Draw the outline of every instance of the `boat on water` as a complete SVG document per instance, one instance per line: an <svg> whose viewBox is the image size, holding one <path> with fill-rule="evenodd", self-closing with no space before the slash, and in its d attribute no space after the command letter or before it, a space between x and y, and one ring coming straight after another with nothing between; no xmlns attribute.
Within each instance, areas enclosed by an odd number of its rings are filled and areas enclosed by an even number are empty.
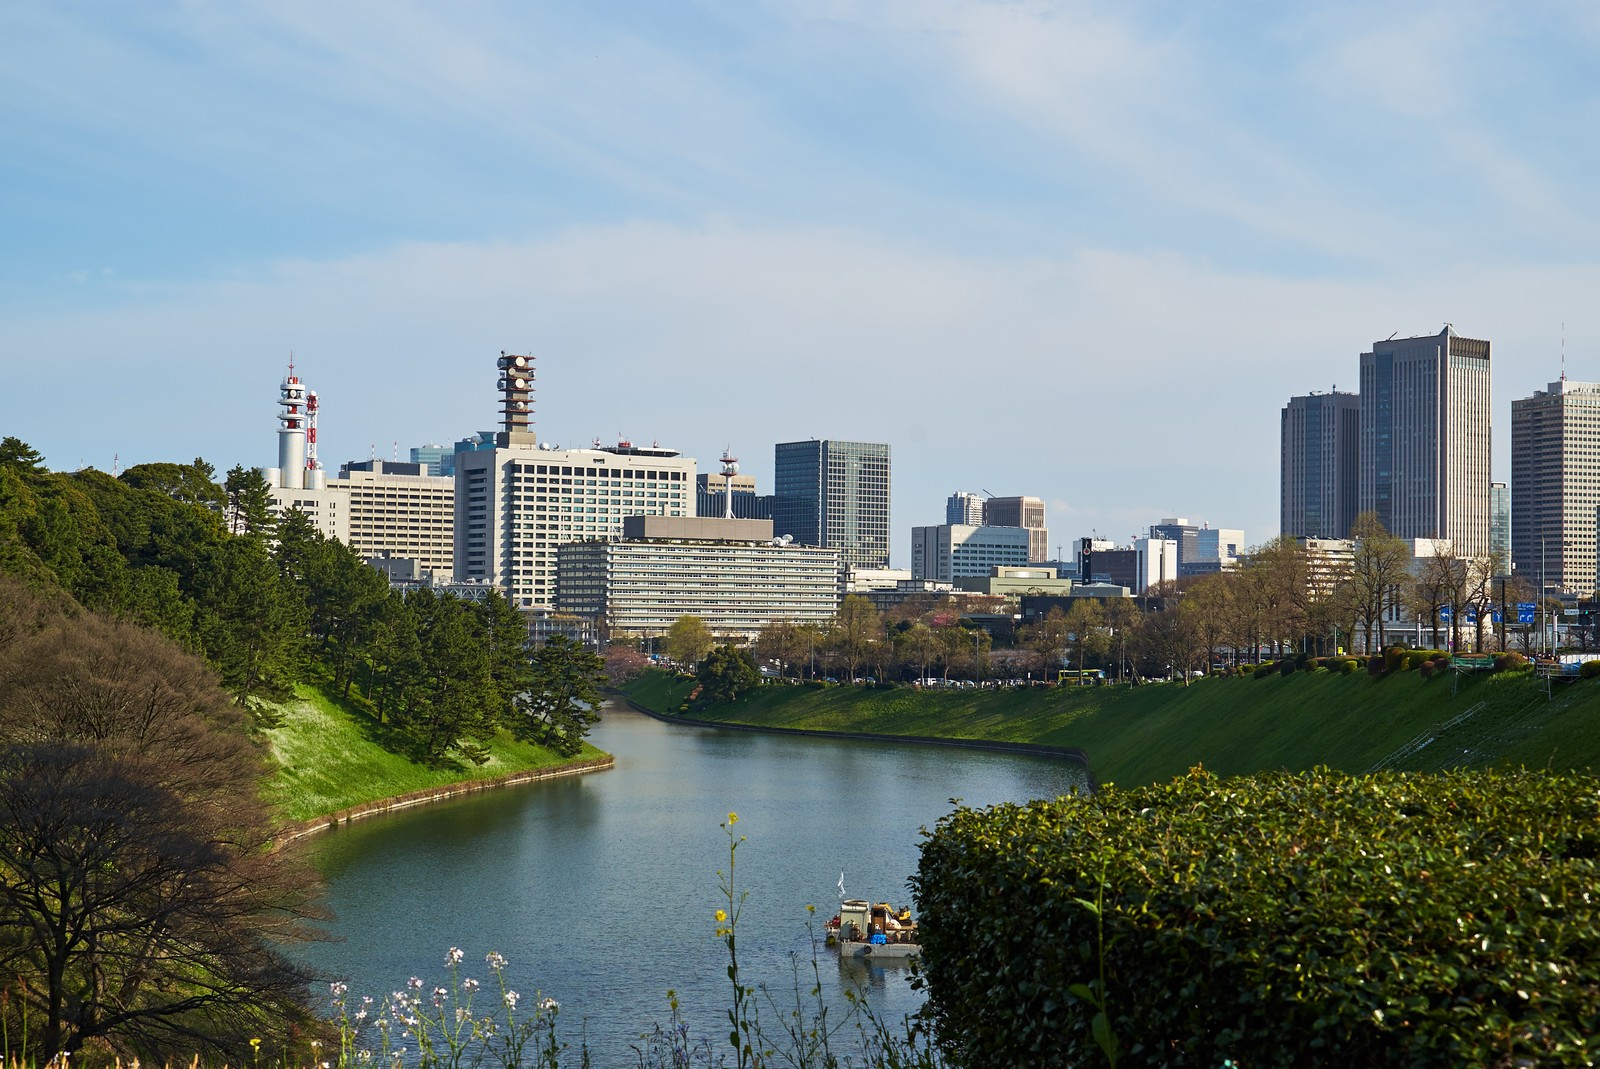
<svg viewBox="0 0 1600 1069"><path fill-rule="evenodd" d="M864 899L851 899L842 901L838 915L828 922L827 945L838 950L841 961L863 961L875 963L908 962L920 954L916 925L908 909L897 909L886 902L872 903Z"/></svg>

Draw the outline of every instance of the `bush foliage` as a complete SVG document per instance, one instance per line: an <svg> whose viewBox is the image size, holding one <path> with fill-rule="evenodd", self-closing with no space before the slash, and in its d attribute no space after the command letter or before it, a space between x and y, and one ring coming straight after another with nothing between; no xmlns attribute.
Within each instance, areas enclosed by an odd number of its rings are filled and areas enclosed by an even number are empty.
<svg viewBox="0 0 1600 1069"><path fill-rule="evenodd" d="M1123 1065L1268 1066L1589 1064L1600 1032L1600 899L1592 893L1600 844L1600 787L1587 776L1484 771L1359 777L1321 770L1222 780L1198 770L1167 785L982 810L957 809L929 835L915 880L929 1005L939 1035L959 1064L1033 1066L1101 1063L1108 1034L1121 1046ZM1092 1031L1098 1003L1106 1006L1098 1044Z"/></svg>

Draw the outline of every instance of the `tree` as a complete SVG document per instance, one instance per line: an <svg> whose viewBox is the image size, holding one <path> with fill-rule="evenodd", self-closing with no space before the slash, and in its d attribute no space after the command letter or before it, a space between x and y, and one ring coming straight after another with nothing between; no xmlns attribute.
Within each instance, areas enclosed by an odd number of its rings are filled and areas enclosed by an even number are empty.
<svg viewBox="0 0 1600 1069"><path fill-rule="evenodd" d="M1060 666L1070 639L1071 631L1066 613L1059 607L1053 607L1044 617L1023 628L1019 637L1028 650L1035 654L1045 672L1053 674ZM1093 599L1076 599L1080 601L1087 601Z"/></svg>
<svg viewBox="0 0 1600 1069"><path fill-rule="evenodd" d="M858 665L872 654L872 645L883 638L883 628L880 615L869 599L857 594L846 595L827 635L828 643L846 665L848 677L855 678Z"/></svg>
<svg viewBox="0 0 1600 1069"><path fill-rule="evenodd" d="M1404 541L1386 531L1376 512L1368 511L1357 516L1350 533L1353 545L1350 572L1350 585L1356 621L1363 631L1363 650L1369 652L1383 648L1383 623L1390 609L1398 604L1400 593L1409 580L1410 553Z"/></svg>
<svg viewBox="0 0 1600 1069"><path fill-rule="evenodd" d="M1119 681L1123 678L1123 671L1129 660L1129 652L1140 625L1141 611L1131 598L1112 598L1107 600L1104 607L1106 624L1110 634L1111 649L1115 651L1117 664L1117 677Z"/></svg>
<svg viewBox="0 0 1600 1069"><path fill-rule="evenodd" d="M259 469L237 465L228 471L224 485L226 496L226 520L229 532L235 536L252 538L262 541L270 541L276 527L276 516L273 510L270 489Z"/></svg>
<svg viewBox="0 0 1600 1069"><path fill-rule="evenodd" d="M700 617L692 615L682 615L670 626L665 639L665 649L669 659L682 666L692 666L698 664L714 646L715 641L709 627Z"/></svg>
<svg viewBox="0 0 1600 1069"><path fill-rule="evenodd" d="M414 760L435 765L445 764L451 750L473 764L484 764L490 755L486 744L494 735L500 721L500 711L496 706L492 659L484 629L470 608L460 599L450 595L437 597L425 589L412 592L405 601L415 627L415 641L397 667L397 673L404 682L391 716L403 737L409 742Z"/></svg>
<svg viewBox="0 0 1600 1069"><path fill-rule="evenodd" d="M929 679L929 666L941 656L942 646L937 635L925 624L918 621L897 634L895 641L898 654L903 662L918 667L917 679L922 680Z"/></svg>
<svg viewBox="0 0 1600 1069"><path fill-rule="evenodd" d="M648 656L636 648L626 645L611 645L602 653L608 685L614 688L619 688L643 675L652 666Z"/></svg>
<svg viewBox="0 0 1600 1069"><path fill-rule="evenodd" d="M523 737L533 737L562 756L572 756L580 751L589 728L598 718L602 688L606 682L606 664L600 656L581 644L563 636L557 635L549 638L533 655L531 685L526 699Z"/></svg>
<svg viewBox="0 0 1600 1069"><path fill-rule="evenodd" d="M141 464L130 467L121 474L120 479L131 488L151 490L183 503L201 506L220 515L227 506L227 495L224 489L215 482L215 467L200 458L196 458L191 464L183 465L167 462Z"/></svg>
<svg viewBox="0 0 1600 1069"><path fill-rule="evenodd" d="M704 696L715 702L733 702L742 694L761 685L761 675L750 652L729 643L712 649L700 664L696 673Z"/></svg>
<svg viewBox="0 0 1600 1069"><path fill-rule="evenodd" d="M1073 599L1073 603L1061 622L1066 631L1066 638L1073 652L1074 666L1080 670L1087 667L1090 660L1102 658L1108 650L1110 644L1107 632L1105 611L1098 600L1086 597Z"/></svg>
<svg viewBox="0 0 1600 1069"><path fill-rule="evenodd" d="M29 1059L76 1053L89 1041L153 1063L210 1051L237 1064L249 1057L251 1036L285 1041L290 1030L307 1022L305 973L280 955L283 942L303 936L313 888L311 875L265 848L272 826L258 796L261 753L248 737L248 717L223 694L206 666L147 628L86 613L69 620L12 599L0 597L0 632L14 636L0 648L0 940L0 966L8 980L0 1012L8 1038L27 1034Z"/></svg>
<svg viewBox="0 0 1600 1069"><path fill-rule="evenodd" d="M242 707L261 713L264 701L283 699L301 674L306 622L305 606L293 586L282 577L262 544L243 539L230 539L212 553L212 565L204 574L201 589L202 612L200 630L206 654L221 674L222 681Z"/></svg>

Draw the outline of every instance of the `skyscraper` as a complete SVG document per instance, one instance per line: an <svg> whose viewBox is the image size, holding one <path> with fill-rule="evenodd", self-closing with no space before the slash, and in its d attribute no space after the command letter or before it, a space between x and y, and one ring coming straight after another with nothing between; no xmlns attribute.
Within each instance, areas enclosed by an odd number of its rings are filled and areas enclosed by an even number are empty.
<svg viewBox="0 0 1600 1069"><path fill-rule="evenodd" d="M1334 392L1292 397L1281 416L1280 529L1283 535L1340 538L1348 536L1357 513L1361 409L1357 394Z"/></svg>
<svg viewBox="0 0 1600 1069"><path fill-rule="evenodd" d="M984 521L984 500L981 495L958 491L947 499L945 523L975 526L981 526Z"/></svg>
<svg viewBox="0 0 1600 1069"><path fill-rule="evenodd" d="M773 520L776 533L790 535L801 544L841 550L844 567L885 568L889 563L890 451L888 444L816 439L775 445Z"/></svg>
<svg viewBox="0 0 1600 1069"><path fill-rule="evenodd" d="M1460 337L1448 324L1438 335L1376 342L1360 359L1360 476L1358 511L1374 510L1385 527L1400 538L1449 539L1459 556L1483 556L1490 550L1490 342Z"/></svg>
<svg viewBox="0 0 1600 1069"><path fill-rule="evenodd" d="M1517 573L1537 583L1542 575L1548 586L1585 596L1595 591L1597 578L1596 511L1600 504L1600 384L1573 382L1563 378L1529 397L1512 401L1511 553Z"/></svg>
<svg viewBox="0 0 1600 1069"><path fill-rule="evenodd" d="M990 497L984 505L984 523L988 526L1025 528L1029 533L1029 562L1042 562L1049 559L1049 534L1046 524L1046 509L1042 499L1030 496Z"/></svg>

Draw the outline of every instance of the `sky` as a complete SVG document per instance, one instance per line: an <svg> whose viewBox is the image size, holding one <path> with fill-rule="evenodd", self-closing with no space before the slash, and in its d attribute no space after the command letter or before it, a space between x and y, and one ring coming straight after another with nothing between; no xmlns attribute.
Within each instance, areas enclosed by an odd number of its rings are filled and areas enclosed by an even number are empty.
<svg viewBox="0 0 1600 1069"><path fill-rule="evenodd" d="M566 447L624 438L678 448L711 471L726 447L770 490L773 443L815 437L891 443L894 563L908 567L910 527L943 522L945 498L957 491L1043 497L1056 546L1091 533L1124 541L1166 516L1242 530L1252 546L1278 534L1279 412L1298 393L1356 389L1359 354L1380 339L1456 331L1492 341L1495 478L1509 480L1510 403L1560 377L1600 381L1600 222L1600 9L1581 3L1322 4L712 0L528 3L290 0L22 3L0 6L0 431L23 439L58 470L204 458L219 469L276 463L277 388L289 359L321 400L320 454L325 467L454 440L496 424L495 360L502 350L537 356L536 431Z"/></svg>

